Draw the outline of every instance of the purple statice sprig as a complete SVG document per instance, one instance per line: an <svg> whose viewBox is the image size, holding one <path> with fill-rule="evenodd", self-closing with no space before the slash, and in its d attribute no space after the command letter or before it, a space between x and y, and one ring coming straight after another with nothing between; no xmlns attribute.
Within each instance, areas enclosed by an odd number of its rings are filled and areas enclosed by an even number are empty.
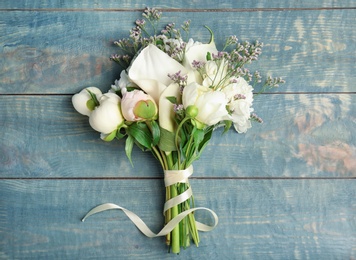
<svg viewBox="0 0 356 260"><path fill-rule="evenodd" d="M183 89L187 84L188 75L183 75L182 76L181 71L179 71L173 74L169 74L167 75L174 83L178 84L181 90L182 93Z"/></svg>
<svg viewBox="0 0 356 260"><path fill-rule="evenodd" d="M129 37L114 42L114 44L120 48L120 53L111 56L112 60L118 63L125 69L130 65L126 63L126 55L130 55L130 60L142 49L150 44L154 44L160 49L179 62L182 62L184 57L186 44L182 39L182 30L189 36L190 20L185 21L179 29L175 23L170 23L164 27L164 29L159 33L158 27L162 14L161 12L154 8L147 7L142 14L142 19L138 19L135 21L135 25L130 31Z"/></svg>
<svg viewBox="0 0 356 260"><path fill-rule="evenodd" d="M260 123L263 123L262 117L261 119L257 114L253 113L250 115L250 120Z"/></svg>

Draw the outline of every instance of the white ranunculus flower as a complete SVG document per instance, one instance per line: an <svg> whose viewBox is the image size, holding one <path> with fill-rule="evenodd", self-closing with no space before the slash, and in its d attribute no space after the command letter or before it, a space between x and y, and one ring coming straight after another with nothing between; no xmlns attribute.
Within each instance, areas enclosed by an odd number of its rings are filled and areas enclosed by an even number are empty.
<svg viewBox="0 0 356 260"><path fill-rule="evenodd" d="M160 94L173 82L167 75L176 73L180 70L183 75L188 73L187 69L181 64L159 49L154 45L150 44L142 50L133 62L129 70L128 77L135 83L145 92L151 96L155 101L158 105Z"/></svg>
<svg viewBox="0 0 356 260"><path fill-rule="evenodd" d="M95 87L89 87L84 89L80 92L72 96L72 103L77 112L78 112L83 115L89 116L93 110L94 106L93 104L88 104L88 101L92 100L91 99L91 97L88 91L88 90L95 94L98 100L100 98L102 94L101 90Z"/></svg>
<svg viewBox="0 0 356 260"><path fill-rule="evenodd" d="M211 89L196 83L190 83L184 88L182 98L183 105L186 110L189 106L193 106L198 109L198 113L195 118L195 119L204 124L210 126L214 125L221 121L226 120L231 120L231 119L226 108L227 104L227 101L225 93L218 91L214 91Z"/></svg>
<svg viewBox="0 0 356 260"><path fill-rule="evenodd" d="M153 98L146 94L140 90L134 90L126 93L124 95L121 102L121 107L122 113L125 119L132 122L135 121L150 120L156 117L158 111L157 106Z"/></svg>
<svg viewBox="0 0 356 260"><path fill-rule="evenodd" d="M120 97L113 93L107 93L101 97L99 101L101 106L96 107L92 112L89 117L89 123L93 129L104 134L108 134L116 130L120 125L124 123L124 119L120 109Z"/></svg>

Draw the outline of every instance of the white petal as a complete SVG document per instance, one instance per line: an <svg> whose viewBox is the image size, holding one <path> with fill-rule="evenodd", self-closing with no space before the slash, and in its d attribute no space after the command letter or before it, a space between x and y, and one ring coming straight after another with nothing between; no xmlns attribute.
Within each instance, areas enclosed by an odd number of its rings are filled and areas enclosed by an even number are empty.
<svg viewBox="0 0 356 260"><path fill-rule="evenodd" d="M160 94L166 87L172 83L172 80L168 76L168 74L172 74L180 71L183 75L188 72L181 64L159 49L153 45L149 45L145 48L144 48L136 58L129 69L129 76L132 81L138 85L141 89L154 98L158 104Z"/></svg>
<svg viewBox="0 0 356 260"><path fill-rule="evenodd" d="M184 62L183 63L186 68L192 69L191 65L194 60L198 61L205 62L207 61L206 56L208 52L216 54L218 51L216 47L214 42L212 41L211 43L207 44L202 44L191 46L186 53L184 58Z"/></svg>
<svg viewBox="0 0 356 260"><path fill-rule="evenodd" d="M124 120L119 108L118 104L116 104L113 102L108 101L101 103L100 107L96 107L94 111L93 110L89 118L89 122L92 128L95 130L104 134L108 134L117 129L118 127Z"/></svg>
<svg viewBox="0 0 356 260"><path fill-rule="evenodd" d="M96 95L98 99L100 98L102 93L101 90L95 87L89 87L82 90L78 93L72 96L72 103L77 112L78 112L83 115L89 116L90 115L92 111L88 109L87 104L88 100L92 99L88 91L89 90L94 94Z"/></svg>
<svg viewBox="0 0 356 260"><path fill-rule="evenodd" d="M175 126L174 119L175 113L173 109L173 104L166 98L173 96L179 99L180 93L179 85L174 83L171 83L162 93L159 102L159 123L161 127L171 132L175 132Z"/></svg>

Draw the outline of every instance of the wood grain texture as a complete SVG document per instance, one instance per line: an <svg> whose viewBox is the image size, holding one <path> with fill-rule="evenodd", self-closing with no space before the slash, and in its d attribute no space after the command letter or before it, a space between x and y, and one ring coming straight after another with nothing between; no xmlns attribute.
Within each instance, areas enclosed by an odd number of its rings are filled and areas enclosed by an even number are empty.
<svg viewBox="0 0 356 260"><path fill-rule="evenodd" d="M91 129L86 118L75 112L71 104L71 96L86 86L94 85L106 91L119 75L120 68L108 59L115 50L113 41L126 36L145 6L164 8L163 24L192 19L191 36L204 42L209 40L209 32L202 27L206 24L214 30L217 47L223 46L223 38L236 34L240 40L259 40L265 43L264 51L256 67L264 74L284 77L288 83L268 94L257 97L254 102L255 112L266 121L261 125L256 124L243 136L232 131L223 136L217 131L200 160L194 164L194 174L191 181L197 205L213 209L219 216L219 224L213 232L201 234L202 242L199 248L191 247L179 256L191 259L356 259L356 138L356 36L355 25L356 9L355 0L330 1L308 0L196 1L139 0L77 1L59 0L49 1L5 0L0 3L0 259L167 259L175 256L168 254L162 238L150 239L143 236L120 211L110 211L93 216L83 223L79 221L90 208L105 202L113 202L134 211L155 231L162 229L164 194L162 171L150 154L134 149L134 168L130 165L124 153L123 142L101 142L98 134ZM209 216L197 212L198 220L212 222Z"/></svg>
<svg viewBox="0 0 356 260"><path fill-rule="evenodd" d="M106 91L119 75L120 68L108 59L116 50L112 42L123 37L127 37L135 19L141 16L136 12L69 12L47 11L43 12L17 11L9 12L1 11L0 41L3 47L0 51L0 93L5 94L24 93L33 94L74 93L87 86L94 85ZM276 91L285 92L355 92L356 76L354 72L356 51L355 47L356 33L353 27L355 20L356 10L306 10L284 11L227 12L214 14L203 12L167 12L162 25L172 21L180 23L188 19L192 20L191 36L204 42L209 40L209 33L202 25L209 25L214 32L218 47L222 47L224 39L230 35L237 35L240 40L259 40L265 43L264 53L256 66L251 66L252 71L258 68L263 75L283 76L288 83Z"/></svg>
<svg viewBox="0 0 356 260"><path fill-rule="evenodd" d="M15 1L5 0L0 3L0 8L9 9L45 9L49 8L70 9L83 9L83 8L92 10L103 9L144 9L146 6L160 8L160 9L169 8L191 9L193 11L203 9L203 10L210 9L217 11L223 9L239 8L243 9L262 8L338 8L355 7L355 4L353 0L330 1L306 0L293 1L283 0L276 0L262 1L258 0L244 1L240 1L220 0L216 1L202 0L184 0L180 1L158 0L151 0L148 2L143 2L139 0L123 0L117 1L113 0L101 1L90 0L80 1L61 0L49 1L33 1L19 0Z"/></svg>
<svg viewBox="0 0 356 260"><path fill-rule="evenodd" d="M356 95L346 94L330 95L294 94L256 96L254 104L255 111L266 120L264 124L255 123L246 134L237 134L233 129L224 136L218 129L201 158L195 165L195 177L347 177L356 176L356 141L354 137L356 133ZM99 134L89 126L87 117L79 115L72 107L70 96L0 96L0 108L2 112L0 123L4 133L0 137L1 162L0 176L7 177L162 177L162 172L158 163L149 152L143 152L135 148L133 160L134 167L130 166L124 151L124 142L116 141L109 143L100 140Z"/></svg>
<svg viewBox="0 0 356 260"><path fill-rule="evenodd" d="M203 256L208 258L231 259L346 259L356 257L355 202L355 180L280 180L276 181L260 180L232 180L227 182L222 180L193 180L192 185L198 206L207 206L215 211L220 217L220 223L214 231L207 233L201 233L202 241L199 248L192 247L181 252L180 258L194 259ZM7 259L85 259L89 258L152 259L166 259L168 255L162 238L149 239L143 236L120 211L109 211L93 216L83 223L79 221L88 209L104 202L113 202L136 212L153 230L158 231L162 225L163 182L158 180L120 181L99 181L37 180L7 181L1 180L0 185L1 196L7 199L1 201L0 228L2 258ZM210 216L197 212L197 218L207 223L211 223Z"/></svg>

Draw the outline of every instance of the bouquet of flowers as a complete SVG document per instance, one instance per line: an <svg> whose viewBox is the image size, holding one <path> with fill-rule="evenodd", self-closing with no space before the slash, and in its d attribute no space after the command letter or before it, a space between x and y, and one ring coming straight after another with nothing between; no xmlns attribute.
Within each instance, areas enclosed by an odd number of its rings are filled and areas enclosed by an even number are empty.
<svg viewBox="0 0 356 260"><path fill-rule="evenodd" d="M110 58L124 67L119 78L107 93L102 93L97 87L89 87L74 95L71 101L78 112L89 117L89 122L92 128L101 133L101 140L110 141L124 138L126 155L131 162L133 145L136 145L144 151L150 151L162 166L166 191L166 202L164 206L165 226L158 234L154 234L136 214L115 204L107 203L90 210L83 220L90 215L109 209L121 209L147 237L166 236L166 242L174 253L179 253L181 247L187 248L192 240L198 247L199 241L198 230L208 231L214 228L218 220L216 214L210 209L194 206L193 192L188 180L193 172L192 163L199 158L207 145L215 129L223 127L225 133L233 126L238 133L245 133L251 126L252 121L263 122L253 111L253 85L261 82L261 77L258 72L251 74L245 65L257 60L261 53L262 43L239 42L235 36L228 37L222 50L217 50L213 32L207 27L211 35L210 43L204 44L189 38L190 21L184 22L179 28L173 23L167 24L158 35L157 29L162 13L153 8L146 8L141 19L136 20L135 26L130 32L130 37L115 42L121 51ZM213 226L206 225L195 220L195 210L206 210L211 213L215 221ZM268 77L260 92L284 82L281 78ZM187 36L185 41L183 35Z"/></svg>

